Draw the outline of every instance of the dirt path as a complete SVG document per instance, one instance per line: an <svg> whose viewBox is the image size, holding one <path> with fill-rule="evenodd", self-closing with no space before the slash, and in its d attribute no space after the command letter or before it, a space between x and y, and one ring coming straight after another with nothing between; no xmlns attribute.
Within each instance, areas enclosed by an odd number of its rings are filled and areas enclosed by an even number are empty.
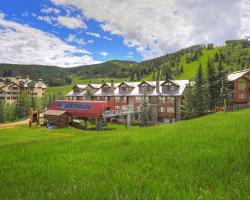
<svg viewBox="0 0 250 200"><path fill-rule="evenodd" d="M0 124L0 129L13 128L20 125L27 125L28 127L29 119L25 119L25 120L14 122L12 123Z"/></svg>

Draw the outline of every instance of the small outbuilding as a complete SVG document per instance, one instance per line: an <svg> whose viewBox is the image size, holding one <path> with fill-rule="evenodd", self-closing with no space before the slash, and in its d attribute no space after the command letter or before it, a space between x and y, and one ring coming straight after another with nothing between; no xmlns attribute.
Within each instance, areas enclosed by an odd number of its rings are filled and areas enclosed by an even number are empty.
<svg viewBox="0 0 250 200"><path fill-rule="evenodd" d="M44 124L48 126L65 127L72 123L73 122L73 118L72 115L65 111L59 110L49 110L44 113Z"/></svg>

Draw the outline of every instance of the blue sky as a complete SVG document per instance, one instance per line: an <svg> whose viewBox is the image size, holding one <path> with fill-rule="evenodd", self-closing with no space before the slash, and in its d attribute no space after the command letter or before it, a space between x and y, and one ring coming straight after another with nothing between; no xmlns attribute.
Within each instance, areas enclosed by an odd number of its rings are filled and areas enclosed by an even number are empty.
<svg viewBox="0 0 250 200"><path fill-rule="evenodd" d="M230 39L249 38L250 26L250 0L223 0L219 1L173 0L139 0L135 1L129 0L124 1L110 0L33 0L10 0L0 2L0 63L7 63L54 65L64 67L69 67L81 65L98 63L115 59L139 61L152 58L166 54L194 44L204 44L212 42L219 45L223 44L225 40Z"/></svg>
<svg viewBox="0 0 250 200"><path fill-rule="evenodd" d="M86 19L80 11L71 9L69 11L61 6L56 6L48 0L43 0L37 1L33 0L9 0L1 2L0 10L5 16L5 20L13 21L19 24L28 25L32 27L40 30L44 32L52 34L69 44L77 47L77 48L86 50L91 53L91 57L93 57L94 63L99 61L101 62L116 59L142 61L142 56L138 54L134 48L130 48L123 44L123 40L122 36L110 34L108 32L104 32L100 27L101 23L91 19ZM55 18L59 16L66 16L74 18L79 17L80 20L82 20L86 27L77 26L72 28L65 25L60 25L59 23L51 24L41 17ZM57 9L54 12L53 9ZM91 64L90 62L85 64ZM77 53L74 55L78 55Z"/></svg>

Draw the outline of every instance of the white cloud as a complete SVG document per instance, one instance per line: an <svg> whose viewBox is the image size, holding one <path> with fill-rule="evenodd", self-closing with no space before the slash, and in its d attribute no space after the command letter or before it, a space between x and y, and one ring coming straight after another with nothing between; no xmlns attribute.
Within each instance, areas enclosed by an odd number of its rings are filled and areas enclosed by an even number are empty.
<svg viewBox="0 0 250 200"><path fill-rule="evenodd" d="M97 38L101 38L101 35L98 33L90 32L86 32L87 35L89 35L93 36Z"/></svg>
<svg viewBox="0 0 250 200"><path fill-rule="evenodd" d="M112 41L112 38L106 36L102 36L98 33L92 32L86 32L86 34L97 38L102 38L106 40Z"/></svg>
<svg viewBox="0 0 250 200"><path fill-rule="evenodd" d="M102 38L110 41L112 40L112 38L105 36Z"/></svg>
<svg viewBox="0 0 250 200"><path fill-rule="evenodd" d="M5 18L5 14L0 10L0 19L4 19Z"/></svg>
<svg viewBox="0 0 250 200"><path fill-rule="evenodd" d="M30 16L29 15L29 14L26 10L25 12L21 14L21 16L26 17Z"/></svg>
<svg viewBox="0 0 250 200"><path fill-rule="evenodd" d="M74 29L79 28L86 29L87 27L85 23L81 17L79 16L74 17L60 16L56 17L50 16L38 16L32 13L32 16L37 18L38 20L43 21L51 25L56 26L63 26L70 29Z"/></svg>
<svg viewBox="0 0 250 200"><path fill-rule="evenodd" d="M101 22L103 30L113 34L121 35L124 39L124 44L130 47L135 47L145 58L149 58L161 55L166 53L171 52L190 45L202 43L213 42L217 44L221 44L228 39L235 39L243 36L241 33L245 26L249 27L249 23L242 23L243 17L241 16L242 6L244 8L249 6L248 0L244 0L246 2L243 6L243 0L222 0L215 1L201 0L156 0L152 2L152 0L121 1L113 0L95 0L91 1L73 0L50 0L59 5L75 6L80 9L87 18Z"/></svg>
<svg viewBox="0 0 250 200"><path fill-rule="evenodd" d="M90 39L91 40L87 40L87 43L91 44L94 43L94 40Z"/></svg>
<svg viewBox="0 0 250 200"><path fill-rule="evenodd" d="M70 34L66 40L68 42L72 42L82 45L86 45L86 43L83 39L79 39L75 36L76 35Z"/></svg>
<svg viewBox="0 0 250 200"><path fill-rule="evenodd" d="M246 38L250 39L250 0L244 0L242 4L242 9L241 26L241 35L245 38Z"/></svg>
<svg viewBox="0 0 250 200"><path fill-rule="evenodd" d="M0 63L32 64L50 65L54 65L64 67L70 67L88 64L92 64L99 63L99 61L94 60L90 53L86 50L78 48L72 45L67 44L60 39L52 35L35 28L33 28L27 25L23 25L15 22L2 19L0 19Z"/></svg>
<svg viewBox="0 0 250 200"><path fill-rule="evenodd" d="M41 21L43 21L51 25L57 25L55 23L57 19L55 17L45 16L37 16L37 19Z"/></svg>
<svg viewBox="0 0 250 200"><path fill-rule="evenodd" d="M109 55L109 53L104 51L103 51L99 53L101 56L105 57Z"/></svg>
<svg viewBox="0 0 250 200"><path fill-rule="evenodd" d="M66 27L70 29L74 29L79 28L86 29L87 27L85 23L82 19L73 17L60 16L57 18L57 22L61 25Z"/></svg>
<svg viewBox="0 0 250 200"><path fill-rule="evenodd" d="M42 11L40 12L47 14L53 13L57 15L60 14L60 10L56 8L44 8L40 10Z"/></svg>

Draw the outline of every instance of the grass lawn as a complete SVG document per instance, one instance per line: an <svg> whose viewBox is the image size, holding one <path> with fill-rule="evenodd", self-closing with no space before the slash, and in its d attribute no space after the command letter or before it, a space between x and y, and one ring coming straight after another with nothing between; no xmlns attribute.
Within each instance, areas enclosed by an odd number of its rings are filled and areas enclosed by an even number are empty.
<svg viewBox="0 0 250 200"><path fill-rule="evenodd" d="M221 113L175 124L144 128L132 127L127 130L122 126L115 126L116 130L98 132L92 131L83 131L71 128L48 130L42 127L7 129L0 130L0 199L115 199L227 199L250 199L250 133L249 128L250 110L225 114Z"/></svg>

